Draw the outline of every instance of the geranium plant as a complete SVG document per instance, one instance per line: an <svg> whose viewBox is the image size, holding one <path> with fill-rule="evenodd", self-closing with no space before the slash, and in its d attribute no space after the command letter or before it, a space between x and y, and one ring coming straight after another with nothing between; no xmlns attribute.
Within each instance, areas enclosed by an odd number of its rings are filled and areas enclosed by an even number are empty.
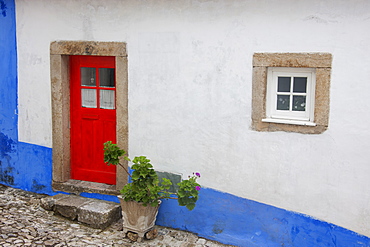
<svg viewBox="0 0 370 247"><path fill-rule="evenodd" d="M128 156L125 150L121 149L110 141L104 143L104 161L109 165L118 165L123 168L131 179L131 183L126 184L121 191L120 191L126 201L135 201L141 203L145 206L150 205L154 207L158 205L160 199L177 199L180 206L186 206L187 209L191 210L195 207L201 187L196 180L200 177L200 173L194 173L186 179L177 184L179 187L177 193L169 192L172 182L166 178L162 178L161 182L159 181L158 176L148 158L144 156L135 157L132 161ZM129 172L120 162L120 157L123 157L123 159L133 163L131 167L132 173Z"/></svg>

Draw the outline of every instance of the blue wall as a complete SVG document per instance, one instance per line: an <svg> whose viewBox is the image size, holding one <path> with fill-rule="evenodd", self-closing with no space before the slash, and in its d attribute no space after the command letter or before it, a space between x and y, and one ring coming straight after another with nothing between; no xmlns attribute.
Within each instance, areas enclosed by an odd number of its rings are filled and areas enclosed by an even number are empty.
<svg viewBox="0 0 370 247"><path fill-rule="evenodd" d="M201 189L200 198L194 211L189 211L183 207L179 207L176 200L167 200L162 203L158 216L157 224L189 231L197 233L203 237L238 246L267 246L271 247L278 246L314 247L344 247L365 246L370 247L370 239L340 227L299 214L210 189ZM17 188L39 193L54 194L51 188L52 176L52 149L18 141L17 94L17 58L16 39L15 6L14 0L0 0L0 183ZM83 193L83 196L108 200L117 201L116 197L95 194Z"/></svg>
<svg viewBox="0 0 370 247"><path fill-rule="evenodd" d="M0 181L13 186L15 182L12 175L14 171L14 162L16 161L17 151L17 142L18 138L17 133L17 66L16 39L15 6L15 5L13 0L0 0L0 81Z"/></svg>
<svg viewBox="0 0 370 247"><path fill-rule="evenodd" d="M177 207L177 200L168 200L163 202L158 215L157 224L185 230L197 233L203 237L215 240L223 243L241 246L251 247L264 246L273 247L277 246L306 247L370 247L370 239L340 227L300 214L242 198L210 189L201 189L200 198L194 210L190 211L183 207Z"/></svg>
<svg viewBox="0 0 370 247"><path fill-rule="evenodd" d="M52 163L51 149L26 143L18 142L18 126L17 103L17 64L16 31L15 4L14 0L0 0L0 183L14 187L41 193L52 193L51 187Z"/></svg>

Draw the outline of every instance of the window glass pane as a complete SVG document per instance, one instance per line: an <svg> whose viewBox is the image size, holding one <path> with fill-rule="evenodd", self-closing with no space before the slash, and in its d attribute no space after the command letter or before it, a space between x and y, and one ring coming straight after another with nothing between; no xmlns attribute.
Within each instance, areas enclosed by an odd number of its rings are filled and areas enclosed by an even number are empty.
<svg viewBox="0 0 370 247"><path fill-rule="evenodd" d="M96 108L97 107L96 90L94 89L82 89L82 107L92 108Z"/></svg>
<svg viewBox="0 0 370 247"><path fill-rule="evenodd" d="M100 90L100 108L105 109L115 109L115 91L111 90Z"/></svg>
<svg viewBox="0 0 370 247"><path fill-rule="evenodd" d="M290 88L291 78L289 77L278 77L278 92L290 92Z"/></svg>
<svg viewBox="0 0 370 247"><path fill-rule="evenodd" d="M290 100L290 96L288 95L277 95L277 110L289 110Z"/></svg>
<svg viewBox="0 0 370 247"><path fill-rule="evenodd" d="M115 73L113 68L99 68L99 74L100 86L103 87L115 87L114 77L114 73Z"/></svg>
<svg viewBox="0 0 370 247"><path fill-rule="evenodd" d="M81 85L84 86L96 86L96 79L95 68L91 68L81 67Z"/></svg>
<svg viewBox="0 0 370 247"><path fill-rule="evenodd" d="M307 77L294 77L293 92L300 93L306 93Z"/></svg>
<svg viewBox="0 0 370 247"><path fill-rule="evenodd" d="M306 109L306 96L293 96L293 109L291 110L296 111L305 111Z"/></svg>

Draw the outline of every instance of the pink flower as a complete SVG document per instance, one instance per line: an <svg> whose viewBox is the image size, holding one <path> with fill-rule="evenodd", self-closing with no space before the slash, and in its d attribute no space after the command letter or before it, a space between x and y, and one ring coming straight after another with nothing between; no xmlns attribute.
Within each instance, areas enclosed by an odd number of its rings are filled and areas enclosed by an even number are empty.
<svg viewBox="0 0 370 247"><path fill-rule="evenodd" d="M194 174L199 177L201 176L200 173L199 174L198 172Z"/></svg>
<svg viewBox="0 0 370 247"><path fill-rule="evenodd" d="M200 186L196 186L195 188L198 192L201 188Z"/></svg>

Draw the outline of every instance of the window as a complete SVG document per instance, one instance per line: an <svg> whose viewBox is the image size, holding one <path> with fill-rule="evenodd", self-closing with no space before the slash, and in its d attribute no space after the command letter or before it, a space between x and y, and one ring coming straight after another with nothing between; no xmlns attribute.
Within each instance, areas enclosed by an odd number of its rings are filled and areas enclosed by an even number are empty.
<svg viewBox="0 0 370 247"><path fill-rule="evenodd" d="M330 75L331 71L332 55L328 53L255 53L253 57L252 103L252 129L259 131L280 131L295 132L309 134L318 134L323 132L327 129L329 120L330 84Z"/></svg>
<svg viewBox="0 0 370 247"><path fill-rule="evenodd" d="M314 105L315 97L314 99L315 91L315 70L310 68L291 68L271 67L268 68L267 81L266 108L266 118L261 120L265 122L270 122L291 124L306 125L314 126Z"/></svg>
<svg viewBox="0 0 370 247"><path fill-rule="evenodd" d="M115 109L115 79L114 81L115 69L113 68L99 68L81 67L81 87L82 107L90 108L111 109ZM99 74L99 80L96 79L97 69ZM97 103L97 102L99 102L99 108ZM99 98L97 95L98 92Z"/></svg>

